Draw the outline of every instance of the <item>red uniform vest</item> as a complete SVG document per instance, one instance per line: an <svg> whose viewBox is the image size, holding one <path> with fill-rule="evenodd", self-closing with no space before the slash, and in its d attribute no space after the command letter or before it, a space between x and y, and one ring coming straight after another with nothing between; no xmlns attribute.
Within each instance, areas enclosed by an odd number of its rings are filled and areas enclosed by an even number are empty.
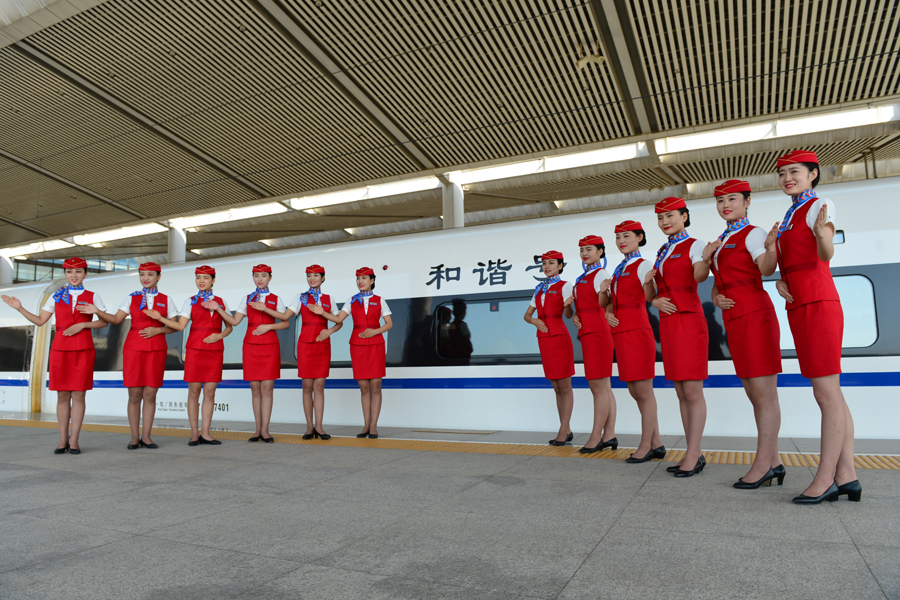
<svg viewBox="0 0 900 600"><path fill-rule="evenodd" d="M66 351L86 350L94 348L91 329L85 329L73 336L66 336L62 333L74 324L93 321L94 315L81 313L77 309L73 312L74 306L93 304L95 293L85 290L76 298L70 294L70 304L66 304L60 300L55 303L56 332L52 346L53 350Z"/></svg>
<svg viewBox="0 0 900 600"><path fill-rule="evenodd" d="M674 246L671 250L669 256L661 265L654 279L657 286L657 296L666 297L678 308L676 313L695 312L702 313L702 305L698 293L698 283L694 278L693 263L690 256L690 249L697 240L693 238L687 238ZM672 316L660 310L660 319Z"/></svg>
<svg viewBox="0 0 900 600"><path fill-rule="evenodd" d="M638 275L638 266L645 260L640 258L626 267L620 278L614 278L610 290L614 316L619 320L619 325L611 330L613 334L643 328L651 329L646 308L647 303L642 283Z"/></svg>
<svg viewBox="0 0 900 600"><path fill-rule="evenodd" d="M351 302L351 316L353 320L353 330L350 337L350 345L377 345L385 343L383 335L379 334L370 338L360 338L359 335L366 329L376 329L381 327L380 319L381 317L382 301L379 295L374 295L369 298L368 311L364 313L364 308L357 302Z"/></svg>
<svg viewBox="0 0 900 600"><path fill-rule="evenodd" d="M575 304L577 314L582 326L578 333L579 338L585 334L600 332L609 332L610 327L605 317L605 309L599 307L598 295L595 289L595 279L601 269L597 269L583 277L579 283L574 286Z"/></svg>
<svg viewBox="0 0 900 600"><path fill-rule="evenodd" d="M130 309L131 325L123 348L135 351L144 351L167 350L165 335L160 334L148 339L140 337L140 331L150 327L166 327L162 322L150 318L139 309L142 299L142 295L131 297ZM169 300L167 296L158 292L154 297L153 310L157 311L164 317L168 318L169 310Z"/></svg>
<svg viewBox="0 0 900 600"><path fill-rule="evenodd" d="M568 335L568 331L563 320L564 308L563 287L566 282L561 280L550 286L546 294L538 293L535 297L538 318L543 321L548 330L546 333L537 329L537 337L541 338L562 335Z"/></svg>
<svg viewBox="0 0 900 600"><path fill-rule="evenodd" d="M306 305L301 305L300 311L301 323L302 323L299 342L316 343L325 343L330 345L330 337L322 342L316 342L316 339L323 329L329 328L329 323L324 316L317 315L310 311ZM321 294L320 301L322 307L325 312L331 312L332 302L330 295ZM354 317L354 326L357 320ZM376 328L381 326L378 324Z"/></svg>
<svg viewBox="0 0 900 600"><path fill-rule="evenodd" d="M274 324L276 319L267 313L258 310L249 306L249 299L253 294L248 294L247 316L248 324L243 342L246 344L275 344L279 343L276 331L269 331L264 334L259 336L253 335L253 331L260 325L265 324ZM270 293L265 296L265 306L273 310L277 310L277 303L278 297L274 294Z"/></svg>
<svg viewBox="0 0 900 600"><path fill-rule="evenodd" d="M224 351L224 342L221 340L210 345L202 341L211 334L221 333L223 329L223 319L217 312L208 310L202 306L202 301L199 301L191 306L191 326L187 343L186 348L205 350L220 350ZM224 302L219 296L214 296L212 300L224 307Z"/></svg>
<svg viewBox="0 0 900 600"><path fill-rule="evenodd" d="M716 260L712 261L712 268L718 293L735 301L735 307L722 311L724 320L729 321L759 310L774 309L770 296L764 289L761 272L746 247L746 238L754 227L748 226L727 238L725 244L719 249Z"/></svg>
<svg viewBox="0 0 900 600"><path fill-rule="evenodd" d="M794 212L788 229L783 232L778 242L778 260L781 279L788 283L790 293L794 299L794 303L786 303L786 309L790 310L811 302L840 299L832 278L828 261L821 260L818 255L815 235L807 223L807 214L814 203L811 199Z"/></svg>

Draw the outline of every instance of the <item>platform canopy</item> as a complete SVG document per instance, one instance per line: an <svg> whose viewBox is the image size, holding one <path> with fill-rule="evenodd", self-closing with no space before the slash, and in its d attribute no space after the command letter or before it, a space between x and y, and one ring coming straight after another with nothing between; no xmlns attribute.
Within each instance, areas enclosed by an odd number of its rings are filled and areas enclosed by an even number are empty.
<svg viewBox="0 0 900 600"><path fill-rule="evenodd" d="M78 254L103 258L165 257L171 223L187 231L188 259L440 228L443 187L462 181L467 224L655 202L664 193L709 198L713 183L732 177L751 178L755 190L774 188L774 159L786 150L804 146L819 153L826 183L900 173L900 2L721 0L493 0L489 1L337 0L85 0L51 1L0 0L0 248L54 240L83 245ZM81 235L139 224L141 234L115 240ZM30 257L57 257L72 251L50 244L29 250ZM209 212L227 215L210 223Z"/></svg>

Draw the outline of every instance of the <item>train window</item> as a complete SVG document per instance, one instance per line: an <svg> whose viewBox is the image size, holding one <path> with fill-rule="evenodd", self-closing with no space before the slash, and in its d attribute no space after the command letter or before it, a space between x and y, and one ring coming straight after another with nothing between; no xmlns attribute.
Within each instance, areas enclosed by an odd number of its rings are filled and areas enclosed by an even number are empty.
<svg viewBox="0 0 900 600"><path fill-rule="evenodd" d="M0 371L9 372L25 372L30 369L30 365L34 326L22 326L4 327L0 328Z"/></svg>
<svg viewBox="0 0 900 600"><path fill-rule="evenodd" d="M534 328L523 324L522 318L529 305L530 299L500 299L492 300L446 302L438 306L435 314L438 354L444 358L458 358L533 355L540 354Z"/></svg>
<svg viewBox="0 0 900 600"><path fill-rule="evenodd" d="M843 244L845 241L845 235L843 230L837 230L834 235L833 240L833 244L837 245L838 244Z"/></svg>
<svg viewBox="0 0 900 600"><path fill-rule="evenodd" d="M100 329L93 329L92 333L95 350L95 371L123 371L123 348L125 340L130 330L131 320L127 319L118 325L109 325Z"/></svg>
<svg viewBox="0 0 900 600"><path fill-rule="evenodd" d="M871 280L863 275L834 276L835 285L840 296L844 317L843 348L862 348L871 346L876 342L878 335L874 290ZM789 325L783 299L777 293L775 281L765 281L764 286L774 302L779 321L782 350L794 350L795 346Z"/></svg>

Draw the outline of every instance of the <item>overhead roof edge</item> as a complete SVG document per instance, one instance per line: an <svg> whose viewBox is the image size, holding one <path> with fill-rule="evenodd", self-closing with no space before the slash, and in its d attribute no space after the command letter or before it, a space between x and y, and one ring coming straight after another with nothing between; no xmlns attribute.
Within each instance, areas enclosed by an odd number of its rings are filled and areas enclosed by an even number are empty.
<svg viewBox="0 0 900 600"><path fill-rule="evenodd" d="M36 0L26 3L22 3L15 0L0 0L0 48L8 46L40 31L91 8L106 2L108 0Z"/></svg>

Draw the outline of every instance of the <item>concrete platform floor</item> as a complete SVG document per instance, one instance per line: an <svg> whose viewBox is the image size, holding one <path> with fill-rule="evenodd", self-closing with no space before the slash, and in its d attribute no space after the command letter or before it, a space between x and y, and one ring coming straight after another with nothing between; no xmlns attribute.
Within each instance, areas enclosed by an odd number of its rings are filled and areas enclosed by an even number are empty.
<svg viewBox="0 0 900 600"><path fill-rule="evenodd" d="M900 470L859 470L864 500L802 507L789 502L811 482L812 468L789 467L784 486L743 492L730 487L748 467L716 463L694 478L673 479L661 462L633 465L605 460L225 441L221 446L188 447L183 438L157 437L160 449L127 451L128 434L84 431L79 456L51 454L59 435L52 429L0 426L0 598L4 599L359 598L622 598L855 598L900 599ZM509 441L546 443L547 434L497 432ZM784 440L782 452L817 450L817 440ZM744 449L749 440L714 439L703 444L711 449ZM898 441L875 441L867 452L897 454ZM483 439L486 434L444 433L448 436ZM413 432L387 432L380 434L409 438ZM160 419L159 427L179 426Z"/></svg>

